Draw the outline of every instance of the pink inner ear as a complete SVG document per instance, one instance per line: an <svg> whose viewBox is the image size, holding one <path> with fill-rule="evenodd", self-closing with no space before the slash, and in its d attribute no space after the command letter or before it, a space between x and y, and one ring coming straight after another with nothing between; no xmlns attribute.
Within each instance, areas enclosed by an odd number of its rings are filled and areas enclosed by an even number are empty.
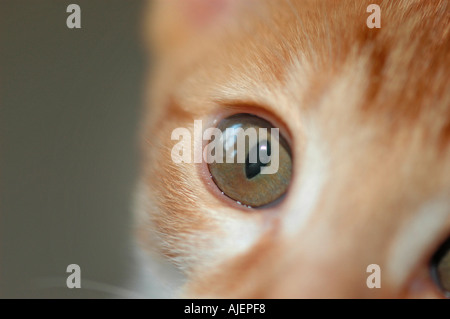
<svg viewBox="0 0 450 319"><path fill-rule="evenodd" d="M180 0L183 4L183 8L186 14L188 19L194 26L199 27L205 27L209 26L219 19L221 18L231 11L230 9L236 0Z"/></svg>

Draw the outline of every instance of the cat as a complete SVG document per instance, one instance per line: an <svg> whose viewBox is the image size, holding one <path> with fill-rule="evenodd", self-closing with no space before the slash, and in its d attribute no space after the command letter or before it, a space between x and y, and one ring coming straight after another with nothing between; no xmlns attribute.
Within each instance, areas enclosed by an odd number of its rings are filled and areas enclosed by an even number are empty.
<svg viewBox="0 0 450 319"><path fill-rule="evenodd" d="M450 234L450 6L448 0L371 0L367 1L343 0L156 0L151 2L145 16L144 36L151 60L141 135L141 173L136 199L136 237L140 251L151 257L146 266L169 262L177 270L162 279L160 271L152 271L165 297L242 298L442 298L449 294L450 264L447 240ZM215 171L206 163L174 163L170 155L176 142L171 133L177 128L185 128L193 134L195 120L202 120L205 127L214 127L228 118L246 123L253 118L279 128L290 162L282 181L289 181L283 196L270 196L282 187L278 180L259 179L252 184L233 171ZM380 9L380 28L368 28L369 4L378 4ZM369 287L369 265L379 265L378 287ZM192 152L202 152L197 145Z"/></svg>

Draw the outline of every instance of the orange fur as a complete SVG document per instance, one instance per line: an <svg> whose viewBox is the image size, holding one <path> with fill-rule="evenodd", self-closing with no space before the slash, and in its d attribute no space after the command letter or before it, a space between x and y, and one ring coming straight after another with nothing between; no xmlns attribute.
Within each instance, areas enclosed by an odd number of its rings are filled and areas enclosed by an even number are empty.
<svg viewBox="0 0 450 319"><path fill-rule="evenodd" d="M436 246L450 231L449 215L426 251L418 251L418 260L406 275L407 281L396 283L389 271L383 272L383 289L369 290L366 285L366 266L374 262L389 270L391 248L403 226L414 217L414 213L423 203L442 198L450 213L450 89L450 6L447 0L411 1L378 1L248 0L230 3L230 8L207 26L193 24L180 8L180 1L156 1L150 11L149 37L155 59L142 138L143 151L142 178L150 203L138 228L138 237L145 248L156 247L187 274L188 281L182 292L188 296L229 297L374 297L438 296L434 289L421 291L422 295L410 295L409 286L412 278L419 278L425 287L430 286L428 275L422 270ZM236 109L245 109L248 105L277 119L290 137L294 160L294 177L286 200L278 207L264 211L244 211L222 200L210 190L216 186L203 175L204 167L199 164L174 164L170 158L172 130L178 127L192 128L194 119L207 120ZM316 139L326 167L324 182L317 201L303 227L293 234L284 230L284 221L304 212L300 198L306 163L305 154ZM382 11L382 29L368 29L366 7L373 2L380 4ZM232 251L241 231L252 234L247 247Z"/></svg>

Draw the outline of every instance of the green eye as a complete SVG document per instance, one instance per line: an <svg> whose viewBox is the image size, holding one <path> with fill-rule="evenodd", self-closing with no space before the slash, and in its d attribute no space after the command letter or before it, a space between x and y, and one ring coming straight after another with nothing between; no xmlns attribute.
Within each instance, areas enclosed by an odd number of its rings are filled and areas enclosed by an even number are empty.
<svg viewBox="0 0 450 319"><path fill-rule="evenodd" d="M434 280L439 287L443 292L446 297L450 298L450 238L448 238L446 242L443 243L433 257L431 261L431 268L432 276Z"/></svg>
<svg viewBox="0 0 450 319"><path fill-rule="evenodd" d="M277 130L267 121L259 117L249 114L236 114L221 121L218 126L224 137L223 150L223 163L215 162L209 164L210 173L216 185L225 195L241 204L252 207L261 207L274 202L285 194L291 181L292 167L291 151L289 145ZM233 135L227 135L230 130L226 129L232 129L244 131L241 141ZM240 150L245 153L240 155Z"/></svg>

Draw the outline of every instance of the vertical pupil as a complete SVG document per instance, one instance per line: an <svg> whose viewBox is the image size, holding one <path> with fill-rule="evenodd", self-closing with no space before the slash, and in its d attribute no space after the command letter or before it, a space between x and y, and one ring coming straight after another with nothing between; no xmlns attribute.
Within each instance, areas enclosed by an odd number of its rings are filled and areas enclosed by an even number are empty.
<svg viewBox="0 0 450 319"><path fill-rule="evenodd" d="M264 142L261 146L258 141L257 148L257 158L256 163L250 163L250 151L247 156L245 166L245 171L247 179L251 179L255 177L260 174L261 170L261 166L262 167L269 165L270 161L267 163L262 163L260 159L260 153L262 152L266 152L268 157L269 156L271 155L271 147L269 141ZM265 149L267 146L267 150Z"/></svg>

